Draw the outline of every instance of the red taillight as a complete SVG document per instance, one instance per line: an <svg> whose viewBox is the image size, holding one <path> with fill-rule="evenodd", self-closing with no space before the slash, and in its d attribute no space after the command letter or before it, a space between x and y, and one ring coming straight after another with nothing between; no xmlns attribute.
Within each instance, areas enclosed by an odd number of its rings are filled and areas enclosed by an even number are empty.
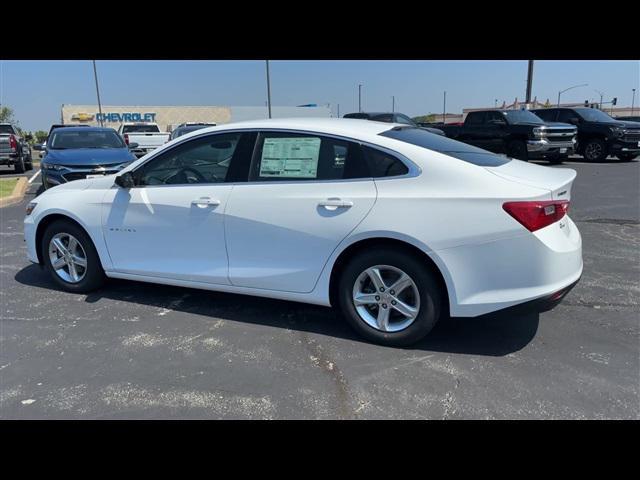
<svg viewBox="0 0 640 480"><path fill-rule="evenodd" d="M128 134L124 134L124 140L127 145L129 145L129 138Z"/></svg>
<svg viewBox="0 0 640 480"><path fill-rule="evenodd" d="M9 140L10 148L13 150L17 150L17 141L14 135L12 133L9 138Z"/></svg>
<svg viewBox="0 0 640 480"><path fill-rule="evenodd" d="M534 201L508 202L503 204L503 209L526 228L530 231L533 232L554 223L564 217L568 211L569 207L569 201L563 200L555 201Z"/></svg>

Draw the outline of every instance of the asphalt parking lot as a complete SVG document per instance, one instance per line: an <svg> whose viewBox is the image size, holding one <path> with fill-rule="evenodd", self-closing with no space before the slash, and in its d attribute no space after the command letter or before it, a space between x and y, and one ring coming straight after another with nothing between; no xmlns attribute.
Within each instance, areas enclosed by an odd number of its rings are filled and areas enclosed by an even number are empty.
<svg viewBox="0 0 640 480"><path fill-rule="evenodd" d="M386 348L362 342L330 309L281 301L116 280L95 294L75 295L59 291L45 273L26 259L22 233L24 206L40 188L36 178L22 204L0 209L0 292L2 300L0 327L0 418L175 419L205 418L248 419L640 419L640 162L588 163L574 159L561 166L577 169L570 214L583 234L584 276L559 307L549 312L519 316L491 315L474 319L446 319L421 343L409 349Z"/></svg>

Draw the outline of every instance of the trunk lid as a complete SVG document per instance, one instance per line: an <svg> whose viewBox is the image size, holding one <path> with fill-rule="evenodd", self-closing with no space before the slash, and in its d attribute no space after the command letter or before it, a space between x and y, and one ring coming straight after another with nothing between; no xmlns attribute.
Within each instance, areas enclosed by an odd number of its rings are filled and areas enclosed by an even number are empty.
<svg viewBox="0 0 640 480"><path fill-rule="evenodd" d="M575 170L564 168L555 168L543 166L517 160L513 160L505 164L494 167L485 167L486 170L502 178L515 182L530 186L547 190L551 193L551 200L570 200L570 197L572 184L577 174Z"/></svg>

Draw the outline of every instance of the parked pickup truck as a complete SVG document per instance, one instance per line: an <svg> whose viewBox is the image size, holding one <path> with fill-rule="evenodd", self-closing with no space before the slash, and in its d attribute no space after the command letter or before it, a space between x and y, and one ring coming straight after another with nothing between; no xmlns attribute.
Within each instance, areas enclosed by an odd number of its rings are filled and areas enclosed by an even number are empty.
<svg viewBox="0 0 640 480"><path fill-rule="evenodd" d="M170 134L167 132L161 132L156 123L124 123L119 127L118 132L123 138L126 144L131 146L131 150L134 155L139 158L161 146L169 140ZM133 146L134 143L138 145Z"/></svg>
<svg viewBox="0 0 640 480"><path fill-rule="evenodd" d="M534 111L537 115L546 120L553 121L562 121L576 125L578 130L577 143L577 151L587 160L600 162L605 160L610 155L615 155L621 160L629 161L640 155L640 123L631 121L625 121L612 117L599 109L584 107L578 108L549 108Z"/></svg>
<svg viewBox="0 0 640 480"><path fill-rule="evenodd" d="M554 163L560 162L575 150L577 128L570 124L546 122L528 110L487 110L470 112L462 125L444 125L439 127L448 137L497 153L504 153L513 158L524 160L535 158L542 158Z"/></svg>
<svg viewBox="0 0 640 480"><path fill-rule="evenodd" d="M31 151L26 139L21 136L17 128L13 125L9 123L0 123L0 165L6 165L13 166L16 173L22 173L26 170L32 169L32 164Z"/></svg>

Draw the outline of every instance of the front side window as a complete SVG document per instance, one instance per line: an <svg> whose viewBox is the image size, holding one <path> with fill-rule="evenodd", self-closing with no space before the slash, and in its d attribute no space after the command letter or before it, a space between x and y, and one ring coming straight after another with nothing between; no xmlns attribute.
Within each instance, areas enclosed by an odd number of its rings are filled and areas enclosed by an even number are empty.
<svg viewBox="0 0 640 480"><path fill-rule="evenodd" d="M537 110L532 113L534 113L539 117L542 119L547 122L551 122L555 121L557 110L551 109L547 110L547 109L543 110Z"/></svg>
<svg viewBox="0 0 640 480"><path fill-rule="evenodd" d="M483 123L485 116L485 112L472 112L467 115L465 122L466 125L478 125Z"/></svg>
<svg viewBox="0 0 640 480"><path fill-rule="evenodd" d="M145 164L135 173L136 179L136 184L143 186L174 184L187 184L220 183L231 180L229 173L232 160L240 142L242 133L236 132L225 134L211 135L190 140L159 155Z"/></svg>
<svg viewBox="0 0 640 480"><path fill-rule="evenodd" d="M369 176L363 156L359 145L348 141L326 137L320 135L277 132L265 132L260 137L256 150L252 169L251 180L256 181L327 180L334 180L352 178L363 178Z"/></svg>

